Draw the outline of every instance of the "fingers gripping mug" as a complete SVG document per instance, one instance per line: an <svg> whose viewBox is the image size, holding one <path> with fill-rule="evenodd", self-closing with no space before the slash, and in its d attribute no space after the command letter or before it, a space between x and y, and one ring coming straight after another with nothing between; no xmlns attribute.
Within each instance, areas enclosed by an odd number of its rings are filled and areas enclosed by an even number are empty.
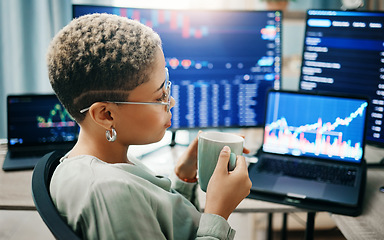
<svg viewBox="0 0 384 240"><path fill-rule="evenodd" d="M224 146L229 146L231 150L231 155L229 163L229 170L233 170L235 168L236 160L236 155L241 155L243 151L244 140L241 136L234 134L230 133L216 132L204 132L199 134L198 143L198 170L199 180L200 186L203 191L206 191L208 183L213 173L217 163L219 155L221 151Z"/></svg>

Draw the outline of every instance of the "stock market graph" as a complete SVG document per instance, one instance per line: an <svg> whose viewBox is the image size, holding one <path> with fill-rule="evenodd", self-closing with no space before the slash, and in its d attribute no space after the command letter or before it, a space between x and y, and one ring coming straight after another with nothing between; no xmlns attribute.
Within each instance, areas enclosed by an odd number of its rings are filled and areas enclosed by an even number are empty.
<svg viewBox="0 0 384 240"><path fill-rule="evenodd" d="M53 109L49 111L49 113L47 117L41 116L37 116L36 121L37 119L37 124L39 128L43 128L62 127L74 127L76 124L69 114L61 105L62 104L57 104L55 105L54 105Z"/></svg>
<svg viewBox="0 0 384 240"><path fill-rule="evenodd" d="M134 9L121 8L117 8L113 10L115 14L139 21L144 24L152 28L162 30L162 27L169 31L179 32L182 38L186 39L191 37L200 39L204 36L207 36L209 32L209 28L207 25L203 25L194 27L191 26L191 17L182 13L183 12L160 10L152 10L148 12L144 10Z"/></svg>
<svg viewBox="0 0 384 240"><path fill-rule="evenodd" d="M264 122L264 111L266 92L270 88L280 89L281 63L281 11L240 11L218 10L187 10L131 8L84 5L74 5L74 17L92 13L110 13L136 20L151 27L160 35L166 63L172 83L172 95L176 101L176 105L172 109L172 129L193 128L262 126Z"/></svg>
<svg viewBox="0 0 384 240"><path fill-rule="evenodd" d="M10 145L19 145L32 146L41 143L62 143L75 142L77 139L79 128L76 122L71 118L69 114L61 104L55 95L51 94L45 95L36 94L34 95L22 95L8 96L7 102L8 114L8 132Z"/></svg>
<svg viewBox="0 0 384 240"><path fill-rule="evenodd" d="M269 111L268 120L265 127L264 144L264 149L271 149L289 153L294 155L325 156L341 159L361 160L363 152L362 145L364 129L365 115L368 104L354 99L354 101L341 98L336 100L331 98L297 96L294 98L290 98L280 95L278 100L272 98L273 106Z"/></svg>

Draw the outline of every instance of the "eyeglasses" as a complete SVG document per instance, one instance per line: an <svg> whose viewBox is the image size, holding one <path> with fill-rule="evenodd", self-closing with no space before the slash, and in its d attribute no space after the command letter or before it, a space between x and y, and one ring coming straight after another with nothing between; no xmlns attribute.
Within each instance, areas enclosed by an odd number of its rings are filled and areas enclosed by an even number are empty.
<svg viewBox="0 0 384 240"><path fill-rule="evenodd" d="M102 101L108 103L123 104L127 104L146 105L163 105L167 106L167 112L171 111L170 110L171 95L171 82L169 79L169 74L168 69L169 68L165 67L165 72L166 72L165 76L164 91L164 95L163 97L165 100L161 102L130 102L110 101ZM84 113L89 110L91 106L80 110L80 113Z"/></svg>

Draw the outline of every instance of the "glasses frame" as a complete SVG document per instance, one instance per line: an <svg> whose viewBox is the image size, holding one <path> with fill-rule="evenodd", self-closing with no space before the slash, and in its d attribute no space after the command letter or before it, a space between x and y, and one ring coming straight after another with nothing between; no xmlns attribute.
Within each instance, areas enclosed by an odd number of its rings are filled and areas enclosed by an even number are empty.
<svg viewBox="0 0 384 240"><path fill-rule="evenodd" d="M167 101L165 102L134 102L114 101L101 101L101 102L118 104L122 104L141 105L163 105L167 106L167 114L170 110L171 94L171 82L169 79L169 74L168 69L169 68L165 67L166 77L164 85L165 87L165 92L167 99ZM80 110L80 113L84 113L89 110L92 105L88 107Z"/></svg>

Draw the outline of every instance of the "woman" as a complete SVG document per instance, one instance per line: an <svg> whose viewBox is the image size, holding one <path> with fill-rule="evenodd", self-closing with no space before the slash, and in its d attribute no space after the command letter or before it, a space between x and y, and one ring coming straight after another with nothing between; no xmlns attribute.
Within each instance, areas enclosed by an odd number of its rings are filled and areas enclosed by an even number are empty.
<svg viewBox="0 0 384 240"><path fill-rule="evenodd" d="M229 173L227 168L230 152L229 147L224 147L220 155L217 166L208 186L206 204L204 213L200 213L195 198L195 188L197 184L197 139L193 141L176 165L172 179L158 177L132 156L127 154L130 145L147 144L161 140L167 128L171 126L171 108L175 105L175 101L170 95L171 84L167 70L159 36L151 29L136 21L110 14L92 14L75 19L60 31L51 42L47 56L50 82L56 94L67 110L80 126L78 142L70 152L63 157L52 178L50 190L53 201L61 214L78 234L87 239L232 239L235 232L228 224L226 220L239 203L249 194L251 183L249 179L244 157L238 156L236 169Z"/></svg>

